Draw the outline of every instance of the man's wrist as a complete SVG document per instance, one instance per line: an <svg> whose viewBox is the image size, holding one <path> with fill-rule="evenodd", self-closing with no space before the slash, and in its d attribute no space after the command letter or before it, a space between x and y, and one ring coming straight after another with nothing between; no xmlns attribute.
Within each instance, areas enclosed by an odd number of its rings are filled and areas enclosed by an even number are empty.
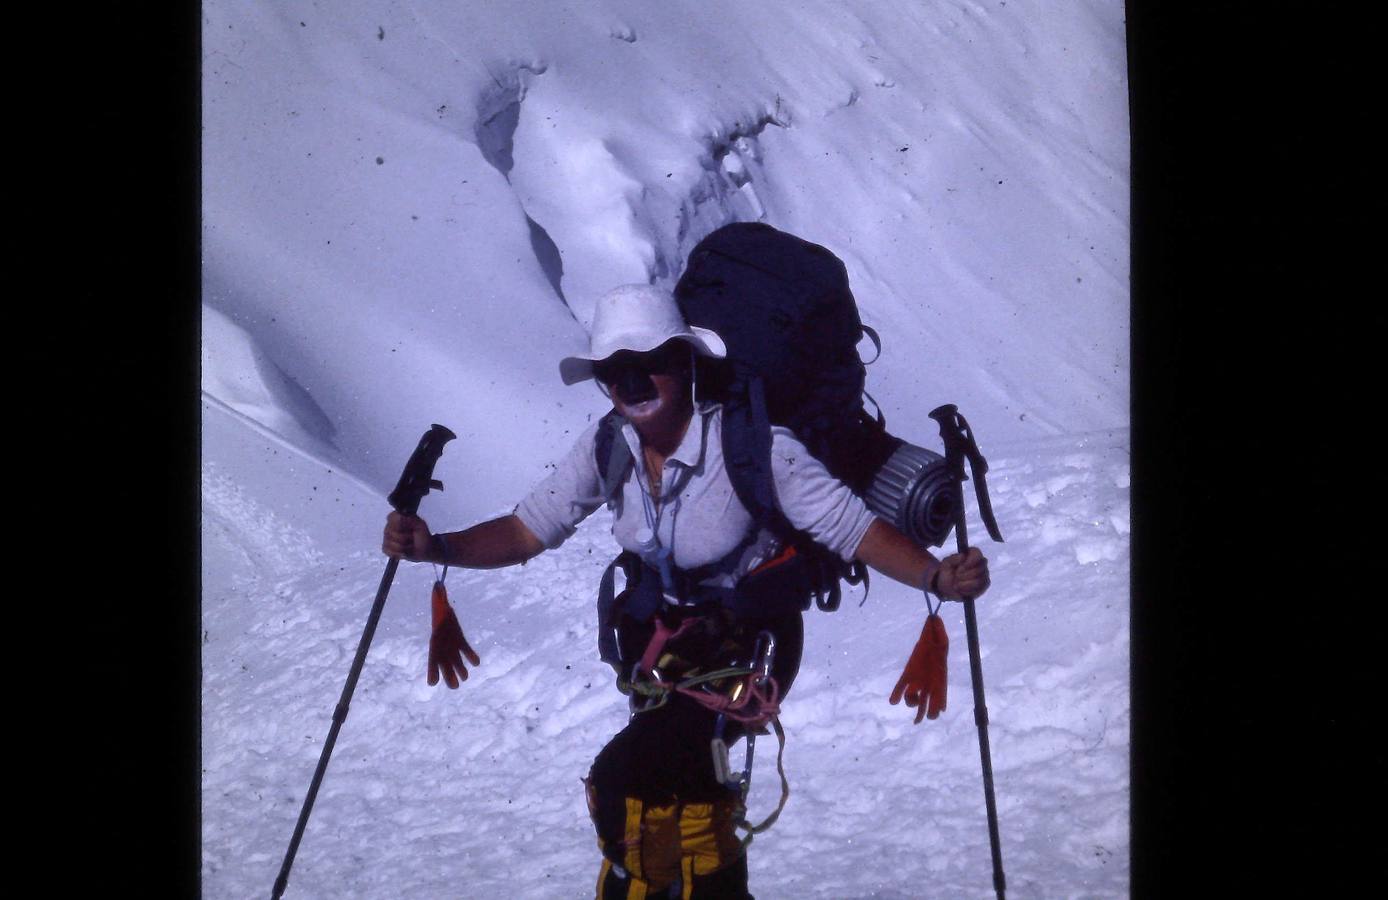
<svg viewBox="0 0 1388 900"><path fill-rule="evenodd" d="M938 596L941 596L939 592L939 578L943 567L937 564L931 573L927 576L926 581L925 590Z"/></svg>
<svg viewBox="0 0 1388 900"><path fill-rule="evenodd" d="M447 564L451 554L449 544L442 533L430 535L430 561L439 564Z"/></svg>

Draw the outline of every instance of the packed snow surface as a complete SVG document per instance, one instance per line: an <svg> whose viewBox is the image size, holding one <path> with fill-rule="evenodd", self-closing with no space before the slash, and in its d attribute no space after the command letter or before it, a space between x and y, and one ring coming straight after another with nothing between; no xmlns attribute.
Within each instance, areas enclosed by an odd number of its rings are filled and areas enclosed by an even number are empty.
<svg viewBox="0 0 1388 900"><path fill-rule="evenodd" d="M1005 544L990 543L972 501L968 535L990 556L994 587L977 603L1003 856L1009 897L1118 897L1128 893L1128 150L1123 10L1121 2L682 2L215 2L203 4L203 897L268 895L282 860L385 565L378 546L388 493L420 435L435 421L455 430L420 512L436 530L455 530L510 509L606 404L591 386L563 387L557 360L583 346L595 297L621 282L673 283L692 244L728 220L762 220L827 246L845 260L863 317L885 340L867 380L894 434L939 451L930 408L953 401L968 418L990 463L988 482ZM401 565L291 874L286 898L591 897L599 858L579 779L628 712L596 650L595 585L615 548L601 510L564 546L510 571L448 571L448 591L482 663L457 692L425 684L430 565ZM937 720L912 725L913 712L886 702L923 622L923 601L914 591L878 576L866 601L852 588L836 614L808 613L804 666L783 710L790 803L750 850L751 891L760 899L991 897L991 865L961 607L944 608L951 643L948 709ZM761 739L750 802L755 820L779 798L773 738Z"/></svg>

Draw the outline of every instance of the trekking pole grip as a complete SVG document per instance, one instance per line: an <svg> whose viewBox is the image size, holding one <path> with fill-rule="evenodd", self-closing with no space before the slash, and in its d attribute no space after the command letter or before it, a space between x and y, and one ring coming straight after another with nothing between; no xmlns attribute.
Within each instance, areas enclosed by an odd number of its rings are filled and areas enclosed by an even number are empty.
<svg viewBox="0 0 1388 900"><path fill-rule="evenodd" d="M395 488L388 496L388 500L394 509L403 514L414 515L422 499L431 489L443 490L443 484L433 478L433 470L442 453L445 443L457 437L452 431L440 424L434 424L422 437L407 463Z"/></svg>

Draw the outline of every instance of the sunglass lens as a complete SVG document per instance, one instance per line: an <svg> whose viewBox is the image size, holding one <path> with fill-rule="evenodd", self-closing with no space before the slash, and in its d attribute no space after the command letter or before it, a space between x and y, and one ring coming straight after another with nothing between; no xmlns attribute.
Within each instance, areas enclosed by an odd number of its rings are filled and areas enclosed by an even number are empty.
<svg viewBox="0 0 1388 900"><path fill-rule="evenodd" d="M683 349L676 342L672 342L654 350L642 353L635 353L628 351L621 351L603 360L597 361L593 364L594 375L601 381L611 384L619 380L626 371L634 371L644 374L657 374L673 371L682 358Z"/></svg>

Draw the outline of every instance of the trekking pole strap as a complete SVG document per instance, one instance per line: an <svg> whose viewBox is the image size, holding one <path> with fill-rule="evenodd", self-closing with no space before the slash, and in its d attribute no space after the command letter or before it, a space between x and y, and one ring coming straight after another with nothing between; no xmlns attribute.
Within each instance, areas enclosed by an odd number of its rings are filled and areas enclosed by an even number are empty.
<svg viewBox="0 0 1388 900"><path fill-rule="evenodd" d="M991 538L997 542L1004 542L993 513L985 479L988 468L987 461L982 455L970 426L962 414L955 412L963 439L963 452L975 481L975 492L980 514Z"/></svg>
<svg viewBox="0 0 1388 900"><path fill-rule="evenodd" d="M936 420L940 428L941 437L945 445L947 466L961 487L958 519L963 527L962 482L969 479L964 470L966 460L975 482L975 493L981 517L992 539L997 542L1004 542L993 513L985 479L988 465L979 448L970 426L954 404L945 404L931 411L929 417ZM961 540L960 553L965 549Z"/></svg>

